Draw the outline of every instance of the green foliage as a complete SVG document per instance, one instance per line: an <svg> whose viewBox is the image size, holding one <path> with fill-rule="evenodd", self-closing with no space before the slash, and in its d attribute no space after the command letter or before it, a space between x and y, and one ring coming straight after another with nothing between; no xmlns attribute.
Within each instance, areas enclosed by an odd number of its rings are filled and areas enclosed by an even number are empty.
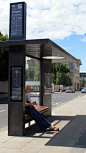
<svg viewBox="0 0 86 153"><path fill-rule="evenodd" d="M54 73L51 73L51 82L54 83L55 81L55 77Z"/></svg>
<svg viewBox="0 0 86 153"><path fill-rule="evenodd" d="M0 49L0 81L7 81L8 79L8 66L9 56L9 52L8 52L4 50ZM7 41L8 39L8 35L7 34L3 35L0 31L0 41Z"/></svg>
<svg viewBox="0 0 86 153"><path fill-rule="evenodd" d="M27 68L25 74L26 81L29 81L27 80L32 81L39 81L40 71L40 65L38 65L38 66L35 70L31 68Z"/></svg>
<svg viewBox="0 0 86 153"><path fill-rule="evenodd" d="M30 68L27 68L25 74L26 81L29 81L27 80L32 81L34 80L34 70Z"/></svg>
<svg viewBox="0 0 86 153"><path fill-rule="evenodd" d="M38 65L34 72L34 81L39 81L40 77L40 65L38 63Z"/></svg>
<svg viewBox="0 0 86 153"><path fill-rule="evenodd" d="M28 81L29 73L29 69L27 69L29 68L25 69L25 81Z"/></svg>
<svg viewBox="0 0 86 153"><path fill-rule="evenodd" d="M56 63L55 66L55 71L60 71L58 72L66 73L70 72L69 67L68 69L67 63Z"/></svg>
<svg viewBox="0 0 86 153"><path fill-rule="evenodd" d="M69 72L65 74L65 86L72 86L72 84L70 76L70 72Z"/></svg>
<svg viewBox="0 0 86 153"><path fill-rule="evenodd" d="M7 34L3 35L0 30L0 41L5 41L9 40L8 35Z"/></svg>
<svg viewBox="0 0 86 153"><path fill-rule="evenodd" d="M85 80L83 76L82 78L80 86L82 87L85 87Z"/></svg>
<svg viewBox="0 0 86 153"><path fill-rule="evenodd" d="M70 71L68 66L67 63L53 63L52 66L52 70L51 81L52 83L60 85L61 84L65 86L73 85L72 84L70 77Z"/></svg>

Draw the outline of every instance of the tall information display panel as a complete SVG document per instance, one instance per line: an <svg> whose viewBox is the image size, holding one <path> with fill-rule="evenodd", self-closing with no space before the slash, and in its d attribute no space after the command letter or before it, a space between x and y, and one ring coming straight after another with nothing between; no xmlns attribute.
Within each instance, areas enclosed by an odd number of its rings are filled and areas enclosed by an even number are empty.
<svg viewBox="0 0 86 153"><path fill-rule="evenodd" d="M26 3L24 2L19 2L17 3L11 3L10 6L10 24L9 35L9 39L12 40L17 40L26 39Z"/></svg>
<svg viewBox="0 0 86 153"><path fill-rule="evenodd" d="M13 44L15 45L10 45L9 48L9 88L8 105L8 135L11 136L21 136L25 135L25 61L26 49L25 45L16 45L16 43ZM16 40L17 43L17 40L25 40L26 38L26 3L24 2L19 2L17 3L11 3L10 6L10 16L9 33L9 40Z"/></svg>

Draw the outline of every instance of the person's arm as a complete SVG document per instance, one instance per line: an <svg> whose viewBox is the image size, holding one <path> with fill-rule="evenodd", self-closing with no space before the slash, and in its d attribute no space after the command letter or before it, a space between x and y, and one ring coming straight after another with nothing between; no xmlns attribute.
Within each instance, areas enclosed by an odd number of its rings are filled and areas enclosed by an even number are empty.
<svg viewBox="0 0 86 153"><path fill-rule="evenodd" d="M29 106L33 104L34 105L36 105L36 102L27 103L27 97L25 97L25 106Z"/></svg>
<svg viewBox="0 0 86 153"><path fill-rule="evenodd" d="M30 105L36 105L36 101L31 102L31 99L29 94L28 92L27 98L27 102L28 100L27 104L28 102L32 104Z"/></svg>
<svg viewBox="0 0 86 153"><path fill-rule="evenodd" d="M31 103L31 104L36 105L36 101L32 102Z"/></svg>
<svg viewBox="0 0 86 153"><path fill-rule="evenodd" d="M25 97L25 106L30 106L30 103L27 103L27 97Z"/></svg>

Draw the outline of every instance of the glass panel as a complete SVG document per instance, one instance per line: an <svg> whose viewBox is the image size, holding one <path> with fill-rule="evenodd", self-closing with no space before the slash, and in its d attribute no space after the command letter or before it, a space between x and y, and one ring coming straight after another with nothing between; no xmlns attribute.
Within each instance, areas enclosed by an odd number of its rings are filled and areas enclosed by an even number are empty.
<svg viewBox="0 0 86 153"><path fill-rule="evenodd" d="M40 61L39 60L27 57L26 56L26 61L25 76L25 85L27 85L31 86L31 92L30 93L31 101L36 101L38 107L39 103L39 99L40 95L39 88L40 90Z"/></svg>

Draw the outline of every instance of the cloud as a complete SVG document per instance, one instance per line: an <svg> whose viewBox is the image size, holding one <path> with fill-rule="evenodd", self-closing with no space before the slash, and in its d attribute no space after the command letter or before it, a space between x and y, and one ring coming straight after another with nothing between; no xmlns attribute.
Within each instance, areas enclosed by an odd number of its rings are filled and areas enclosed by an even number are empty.
<svg viewBox="0 0 86 153"><path fill-rule="evenodd" d="M80 66L81 72L82 74L82 72L86 73L86 67L82 67L84 66L82 65Z"/></svg>
<svg viewBox="0 0 86 153"><path fill-rule="evenodd" d="M81 39L82 42L86 42L86 37L82 38L84 39Z"/></svg>
<svg viewBox="0 0 86 153"><path fill-rule="evenodd" d="M66 37L68 37L73 34L81 35L85 34L86 30L86 2L83 0L62 0L56 1L58 0L28 0L24 1L27 3L27 22L26 33L27 39L49 38L52 39L59 39L61 40L65 38ZM9 35L9 9L10 3L15 2L17 1L15 0L0 0L0 29L2 32L3 33L7 32ZM18 0L18 2L20 1L22 0Z"/></svg>

